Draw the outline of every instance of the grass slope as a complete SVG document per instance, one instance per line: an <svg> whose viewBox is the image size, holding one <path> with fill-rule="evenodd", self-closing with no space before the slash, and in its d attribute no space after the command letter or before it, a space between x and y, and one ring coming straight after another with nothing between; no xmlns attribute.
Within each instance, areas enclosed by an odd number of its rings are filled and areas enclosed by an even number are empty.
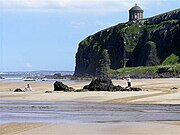
<svg viewBox="0 0 180 135"><path fill-rule="evenodd" d="M134 74L146 74L150 73L155 75L158 74L167 73L176 74L180 74L180 64L176 64L174 65L166 65L154 66L138 67L122 68L115 70L109 70L109 74L113 76L113 75L117 75L122 76Z"/></svg>

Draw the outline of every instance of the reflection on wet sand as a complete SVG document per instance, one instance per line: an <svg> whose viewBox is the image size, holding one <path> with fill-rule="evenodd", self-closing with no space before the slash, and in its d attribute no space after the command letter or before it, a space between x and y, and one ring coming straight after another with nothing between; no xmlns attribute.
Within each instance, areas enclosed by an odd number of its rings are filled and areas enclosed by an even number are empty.
<svg viewBox="0 0 180 135"><path fill-rule="evenodd" d="M25 101L1 101L0 105L1 111L1 123L14 122L34 122L57 123L107 123L130 122L135 122L156 121L180 121L180 105L155 105L133 104L126 104L104 103L91 103L69 102L45 102Z"/></svg>

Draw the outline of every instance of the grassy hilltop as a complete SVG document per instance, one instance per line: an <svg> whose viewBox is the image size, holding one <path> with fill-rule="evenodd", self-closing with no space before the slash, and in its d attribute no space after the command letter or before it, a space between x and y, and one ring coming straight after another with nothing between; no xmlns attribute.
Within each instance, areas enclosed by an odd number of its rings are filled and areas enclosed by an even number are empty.
<svg viewBox="0 0 180 135"><path fill-rule="evenodd" d="M177 75L179 74L180 52L180 8L172 11L156 16L150 18L144 19L137 21L132 21L116 25L98 32L93 35L91 35L82 41L80 42L77 54L76 55L76 62L75 75L89 75L96 76L100 74L113 73L124 74L124 70L127 70L128 73L132 73L135 71L140 69L139 67L146 67L142 71L144 72L145 69L149 70L153 69L152 73L161 73L161 67L170 67L170 69L162 71L164 72L168 72L169 75L174 73ZM176 70L170 73L171 65L175 65L172 68L176 67ZM131 68L121 69L124 65L127 67L135 67Z"/></svg>

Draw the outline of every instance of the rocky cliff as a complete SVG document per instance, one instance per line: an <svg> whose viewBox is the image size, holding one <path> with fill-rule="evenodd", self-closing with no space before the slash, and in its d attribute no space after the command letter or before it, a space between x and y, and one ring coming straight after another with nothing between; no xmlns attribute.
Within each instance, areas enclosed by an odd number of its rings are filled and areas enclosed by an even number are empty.
<svg viewBox="0 0 180 135"><path fill-rule="evenodd" d="M106 73L110 69L118 69L124 66L129 67L146 66L150 66L159 65L165 63L169 64L180 63L180 8L160 15L149 18L136 21L132 21L124 23L121 23L115 26L108 28L88 37L80 42L77 54L76 55L76 61L75 74L76 76L81 75L87 75L98 76ZM173 59L175 56L176 60Z"/></svg>

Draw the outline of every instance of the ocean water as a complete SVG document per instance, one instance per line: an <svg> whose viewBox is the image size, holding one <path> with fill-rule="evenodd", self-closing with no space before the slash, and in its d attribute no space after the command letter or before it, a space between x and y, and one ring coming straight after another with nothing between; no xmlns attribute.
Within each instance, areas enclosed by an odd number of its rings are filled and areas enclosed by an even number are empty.
<svg viewBox="0 0 180 135"><path fill-rule="evenodd" d="M0 83L9 83L20 82L24 82L24 80L22 79L29 77L33 77L31 78L35 77L42 78L47 75L54 75L56 73L60 73L62 75L72 75L75 73L72 71L33 71L31 72L0 72L0 76L4 78L5 79L0 79ZM60 81L67 85L72 84L80 83L84 82L88 82L84 80L79 80L63 79L48 79L45 81L41 81L43 80L39 79L34 82L35 83L39 83L43 84L46 83L54 83L56 81Z"/></svg>
<svg viewBox="0 0 180 135"><path fill-rule="evenodd" d="M27 72L0 72L0 76L7 80L22 80L23 78L30 77L40 77L40 78L45 76L48 75L54 75L56 73L60 73L62 75L73 75L74 72L72 71L31 71Z"/></svg>

